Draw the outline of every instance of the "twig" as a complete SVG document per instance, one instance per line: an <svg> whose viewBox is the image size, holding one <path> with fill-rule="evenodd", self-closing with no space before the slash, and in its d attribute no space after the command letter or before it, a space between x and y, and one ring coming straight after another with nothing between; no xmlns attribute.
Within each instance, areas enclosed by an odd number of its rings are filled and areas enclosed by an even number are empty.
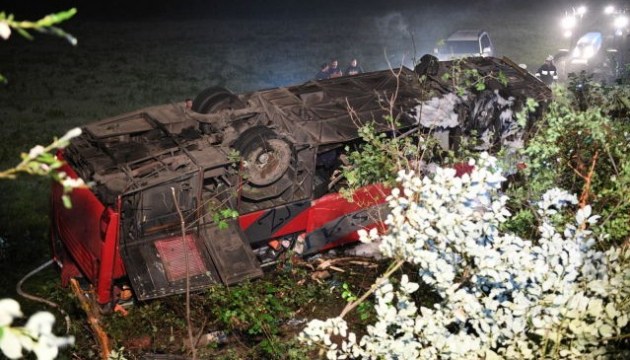
<svg viewBox="0 0 630 360"><path fill-rule="evenodd" d="M584 179L585 183L583 187L583 190L579 200L579 204L580 208L585 207L590 193L590 189L594 172L594 169L598 159L599 153L597 149L591 161L591 165L589 171L587 175L579 175ZM585 223L580 226L580 228L586 227Z"/></svg>
<svg viewBox="0 0 630 360"><path fill-rule="evenodd" d="M193 345L195 347L197 346L202 336L205 329L205 327L207 323L207 318L204 317L204 320L196 337L195 336L195 341Z"/></svg>
<svg viewBox="0 0 630 360"><path fill-rule="evenodd" d="M377 264L368 262L366 261L349 261L349 263L353 265L357 265L366 267L370 268L374 268L378 266Z"/></svg>
<svg viewBox="0 0 630 360"><path fill-rule="evenodd" d="M364 300L378 289L389 277L405 263L405 260L398 260L383 276L379 277L375 283L371 286L372 287L357 300L346 305L346 306L342 311L338 317L342 318L364 301Z"/></svg>
<svg viewBox="0 0 630 360"><path fill-rule="evenodd" d="M580 203L581 207L585 206L587 201L590 190L590 187L592 182L592 178L594 173L594 169L598 159L599 154L599 150L597 150L594 155L592 161L587 178L586 185L585 183L584 188L582 196L583 198Z"/></svg>
<svg viewBox="0 0 630 360"><path fill-rule="evenodd" d="M82 308L86 314L88 322L95 335L101 351L101 358L105 360L109 359L110 349L109 339L107 335L100 324L99 315L91 304L90 300L84 294L75 278L71 278L70 281L71 288L73 292L77 297Z"/></svg>
<svg viewBox="0 0 630 360"><path fill-rule="evenodd" d="M203 208L211 202L217 199L221 195L228 192L230 189L226 189L216 194L216 196L200 203L194 210L195 214L196 213L202 212ZM186 230L193 228L199 224L203 218L203 216L198 216L195 220L188 223ZM220 204L213 205L213 210L218 209L229 203L229 196L226 196L224 200L219 203Z"/></svg>
<svg viewBox="0 0 630 360"><path fill-rule="evenodd" d="M600 342L604 342L614 340L620 340L630 338L630 334L623 334L621 335L599 339Z"/></svg>
<svg viewBox="0 0 630 360"><path fill-rule="evenodd" d="M188 335L191 346L192 358L195 360L197 359L196 354L196 347L193 341L193 334L190 313L190 282L189 265L188 252L186 238L186 227L185 220L179 205L177 199L174 187L171 187L171 191L174 203L180 219L182 241L183 245L183 249L185 257L186 279L186 289L185 293L186 297L186 318L188 331Z"/></svg>

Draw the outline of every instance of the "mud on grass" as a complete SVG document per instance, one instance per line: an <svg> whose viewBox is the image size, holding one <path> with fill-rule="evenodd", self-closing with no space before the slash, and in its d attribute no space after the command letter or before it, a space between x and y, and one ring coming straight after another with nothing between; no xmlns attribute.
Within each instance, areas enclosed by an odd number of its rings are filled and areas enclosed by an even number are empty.
<svg viewBox="0 0 630 360"><path fill-rule="evenodd" d="M222 339L220 343L199 341L196 350L198 359L317 359L322 357L317 348L310 348L296 340L297 335L310 319L325 319L339 315L347 303L342 294L348 290L360 297L371 285L387 266L389 262L360 259L362 264L338 264L343 272L329 270L330 277L319 280L313 279L313 271L303 260L289 261L266 272L264 278L229 287L218 286L190 295L191 319L194 336L199 337L206 334L212 334ZM112 340L113 349L124 348L124 354L129 359L142 359L145 354L163 354L189 356L186 318L185 295L179 295L136 304L127 309L127 317L117 312L103 318L104 329ZM345 316L351 327L360 337L367 324L375 319L370 310L356 310ZM65 351L72 354L72 358L90 359L98 349L94 340L80 338L80 342L91 341L91 345L85 344ZM85 319L75 319L75 322L85 322Z"/></svg>
<svg viewBox="0 0 630 360"><path fill-rule="evenodd" d="M263 278L228 287L218 286L190 294L191 320L194 337L210 334L221 341L200 341L196 347L197 359L324 359L319 349L297 342L296 337L309 320L331 318L339 315L348 303L349 294L357 298L364 294L391 263L388 259L379 261L363 258L351 258L333 264L344 272L329 269L320 272L313 268L328 260L336 261L340 258L328 255L309 260L293 259L266 271ZM113 349L123 353L126 359L153 359L148 354L170 355L172 360L190 358L186 317L185 295L177 295L151 301L137 302L126 308L128 314L124 316L117 312L103 316L102 323ZM57 321L54 332L61 335L70 334L76 337L75 347L62 349L58 359L89 360L99 358L100 350L84 313L70 289L61 287L58 271L50 267L26 282L23 288L26 292L58 303L70 317L70 330L67 334L64 315L53 309L47 309L55 314ZM368 306L359 306L345 317L351 330L360 338L365 332L366 326L374 322L375 316L372 295L367 300ZM440 300L427 286L415 294L416 303L428 306ZM31 301L22 301L24 313L30 314L42 309L42 305ZM400 278L400 272L392 275L392 282ZM413 273L412 269L402 267L405 273Z"/></svg>

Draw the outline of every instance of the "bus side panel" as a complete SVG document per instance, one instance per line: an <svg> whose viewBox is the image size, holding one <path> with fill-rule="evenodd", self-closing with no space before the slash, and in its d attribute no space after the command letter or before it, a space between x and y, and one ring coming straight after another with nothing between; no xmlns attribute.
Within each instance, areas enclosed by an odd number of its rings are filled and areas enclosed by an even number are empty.
<svg viewBox="0 0 630 360"><path fill-rule="evenodd" d="M93 193L87 188L73 190L69 195L72 205L69 209L64 207L62 199L63 187L55 182L52 187L52 236L62 244L62 249L53 246L55 252L54 257L64 266L76 266L85 277L99 289L99 302L111 297L111 284L114 279L124 276L125 272L118 250L118 213L109 207L105 207ZM72 177L76 177L76 173L66 164L61 169ZM101 289L104 285L108 290Z"/></svg>
<svg viewBox="0 0 630 360"><path fill-rule="evenodd" d="M379 184L365 186L355 191L351 202L339 194L329 194L314 201L310 211L306 230L304 254L310 254L359 240L357 230L362 229L368 230L375 227L382 228L382 223L388 210L386 199L391 190Z"/></svg>

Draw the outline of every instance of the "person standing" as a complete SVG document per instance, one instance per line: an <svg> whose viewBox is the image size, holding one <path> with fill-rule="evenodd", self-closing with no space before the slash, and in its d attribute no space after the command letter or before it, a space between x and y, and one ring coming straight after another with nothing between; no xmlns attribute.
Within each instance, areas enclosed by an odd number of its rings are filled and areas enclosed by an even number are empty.
<svg viewBox="0 0 630 360"><path fill-rule="evenodd" d="M554 58L551 54L545 60L544 64L540 66L535 75L538 78L542 81L548 86L552 85L554 81L558 80L558 75L556 67L553 62Z"/></svg>
<svg viewBox="0 0 630 360"><path fill-rule="evenodd" d="M328 73L329 78L334 78L341 77L343 74L339 67L338 66L338 60L336 59L331 59L329 66Z"/></svg>
<svg viewBox="0 0 630 360"><path fill-rule="evenodd" d="M316 74L315 79L318 80L322 80L327 79L329 78L329 74L328 69L329 71L329 67L328 63L323 63L320 68L320 71Z"/></svg>
<svg viewBox="0 0 630 360"><path fill-rule="evenodd" d="M350 64L346 69L345 74L348 75L353 75L360 74L364 72L361 66L358 64L358 60L355 58L351 60Z"/></svg>

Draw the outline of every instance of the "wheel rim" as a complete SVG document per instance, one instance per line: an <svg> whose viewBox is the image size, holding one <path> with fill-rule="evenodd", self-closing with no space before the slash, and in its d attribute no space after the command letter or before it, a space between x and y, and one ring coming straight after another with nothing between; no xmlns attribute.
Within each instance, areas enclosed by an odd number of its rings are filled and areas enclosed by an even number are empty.
<svg viewBox="0 0 630 360"><path fill-rule="evenodd" d="M291 149L288 143L280 139L269 139L253 149L250 153L245 156L245 160L248 174L248 181L253 184L259 186L266 186L271 184L280 179L288 169L291 158Z"/></svg>

